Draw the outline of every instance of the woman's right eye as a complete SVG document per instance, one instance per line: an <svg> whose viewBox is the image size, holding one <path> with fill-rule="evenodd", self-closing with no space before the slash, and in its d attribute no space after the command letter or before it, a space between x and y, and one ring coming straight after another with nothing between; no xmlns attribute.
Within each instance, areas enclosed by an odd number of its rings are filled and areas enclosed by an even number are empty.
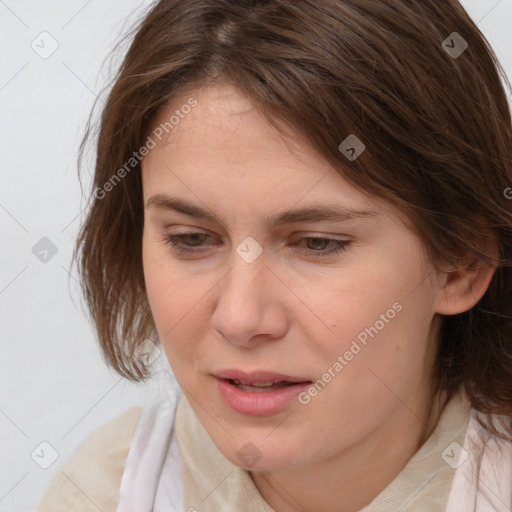
<svg viewBox="0 0 512 512"><path fill-rule="evenodd" d="M202 251L200 250L194 249L194 247L201 247L201 245L195 245L193 240L200 243L205 237L209 237L209 235L202 233L186 233L178 235L167 235L165 240L172 248L174 250L180 253L196 253ZM183 242L188 239L192 239L192 245L187 244L186 242L183 246Z"/></svg>

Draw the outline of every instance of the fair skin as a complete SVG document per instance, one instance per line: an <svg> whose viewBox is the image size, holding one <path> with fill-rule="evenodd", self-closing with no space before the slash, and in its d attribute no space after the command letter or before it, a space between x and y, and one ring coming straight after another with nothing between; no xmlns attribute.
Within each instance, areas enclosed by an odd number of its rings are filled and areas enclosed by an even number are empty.
<svg viewBox="0 0 512 512"><path fill-rule="evenodd" d="M277 512L313 511L356 512L366 505L391 482L434 429L446 401L444 395L433 396L431 373L441 314L455 314L469 309L480 299L492 278L492 270L434 272L419 237L405 226L398 211L383 201L361 194L297 135L285 141L260 115L249 99L231 85L217 85L191 93L199 103L142 161L144 203L143 262L148 297L162 344L174 373L200 422L219 449L234 464L242 466L236 452L250 440L263 455L250 474L263 499ZM306 405L295 400L279 413L258 417L243 415L230 408L220 396L212 373L221 368L266 369L317 381L349 347L354 339L397 302L403 307L355 357ZM270 228L267 217L286 210L313 205L339 205L359 210L372 210L374 215L342 221L295 222ZM170 195L210 211L217 219L197 218L147 202L157 194ZM264 251L249 264L235 250L250 235ZM179 244L198 252L181 254L164 240L167 235L200 233L183 239ZM316 237L350 241L340 253L326 254L332 243L319 243ZM168 119L181 103L177 101L157 118L155 126Z"/></svg>

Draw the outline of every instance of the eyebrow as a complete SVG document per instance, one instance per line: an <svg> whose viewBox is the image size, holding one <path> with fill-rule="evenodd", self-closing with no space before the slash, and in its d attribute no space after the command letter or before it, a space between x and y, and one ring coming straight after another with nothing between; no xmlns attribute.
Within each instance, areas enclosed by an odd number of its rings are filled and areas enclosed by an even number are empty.
<svg viewBox="0 0 512 512"><path fill-rule="evenodd" d="M353 219L362 219L377 216L377 212L370 210L360 210L347 207L340 205L312 205L310 206L286 211L273 215L267 217L268 222L271 227L276 227L280 225L303 222L319 222L323 221L336 222L341 222ZM178 212L199 219L205 219L222 223L221 219L215 214L209 210L194 204L178 198L162 194L157 194L150 197L146 203L146 208L151 207Z"/></svg>

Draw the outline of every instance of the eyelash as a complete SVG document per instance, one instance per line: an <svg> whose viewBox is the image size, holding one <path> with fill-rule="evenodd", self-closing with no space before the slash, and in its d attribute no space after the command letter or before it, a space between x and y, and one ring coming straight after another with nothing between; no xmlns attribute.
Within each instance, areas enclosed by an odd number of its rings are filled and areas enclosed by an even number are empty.
<svg viewBox="0 0 512 512"><path fill-rule="evenodd" d="M326 242L335 243L334 247L328 250L315 251L310 249L298 248L298 252L303 253L309 253L309 254L319 258L338 254L343 251L345 251L350 243L350 241L319 237L303 237L298 241L307 240L320 240ZM185 233L178 235L168 235L164 237L164 242L171 246L173 250L177 251L178 253L185 254L198 253L203 251L200 249L193 249L179 244L179 240L182 242L184 237L198 235L210 236L203 233ZM299 247L295 244L292 244L296 247Z"/></svg>

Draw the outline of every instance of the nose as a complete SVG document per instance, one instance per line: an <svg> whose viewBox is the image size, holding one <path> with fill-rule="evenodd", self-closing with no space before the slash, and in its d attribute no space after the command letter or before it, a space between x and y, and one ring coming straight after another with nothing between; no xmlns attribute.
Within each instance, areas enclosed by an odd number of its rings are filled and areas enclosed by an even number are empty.
<svg viewBox="0 0 512 512"><path fill-rule="evenodd" d="M283 284L266 264L263 252L255 261L248 263L235 252L232 262L232 268L217 286L218 293L216 305L212 318L212 324L214 329L229 342L238 345L248 347L265 340L281 338L286 332L287 324L285 303L286 295Z"/></svg>

